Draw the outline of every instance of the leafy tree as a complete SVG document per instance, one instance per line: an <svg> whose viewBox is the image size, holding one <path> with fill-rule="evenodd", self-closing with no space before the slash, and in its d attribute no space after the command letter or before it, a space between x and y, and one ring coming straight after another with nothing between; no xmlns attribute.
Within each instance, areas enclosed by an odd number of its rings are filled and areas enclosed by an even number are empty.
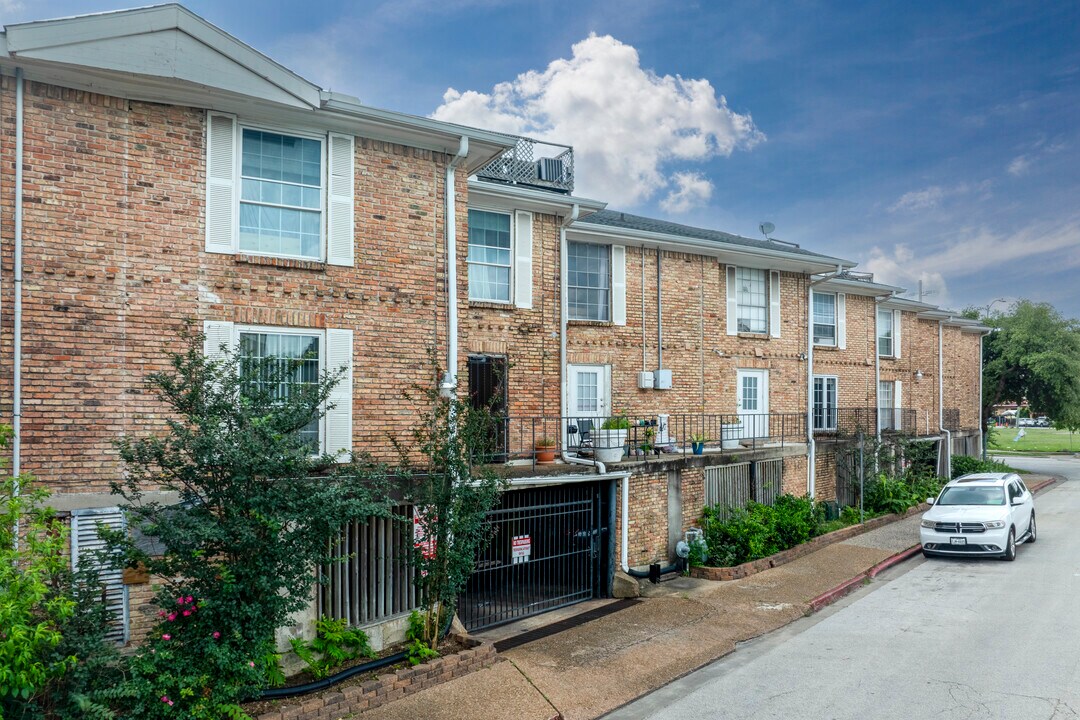
<svg viewBox="0 0 1080 720"><path fill-rule="evenodd" d="M1067 430L1070 434L1070 449L1072 448L1073 438L1076 432L1080 432L1080 404L1074 404L1067 407L1055 417L1053 424L1056 429L1063 430Z"/></svg>
<svg viewBox="0 0 1080 720"><path fill-rule="evenodd" d="M1072 405L1080 404L1080 323L1065 318L1050 305L1022 300L1014 305L1008 314L997 314L986 319L987 324L997 329L984 339L984 374L983 419L989 417L991 407L1004 401L1021 402L1026 398L1031 406L1055 418L1060 416Z"/></svg>
<svg viewBox="0 0 1080 720"><path fill-rule="evenodd" d="M412 436L411 447L397 443L402 459L400 471L407 499L413 505L418 538L412 553L417 585L425 605L422 629L412 622L411 637L415 647L410 651L418 657L423 656L422 645L434 652L437 648L440 631L456 609L457 600L472 573L477 554L489 540L484 517L498 500L505 483L482 465L475 465L473 461L484 462L493 451L498 421L487 407L476 407L455 397L441 395L433 384L428 387L414 388L407 398L420 394L420 415ZM441 375L435 367L433 377Z"/></svg>
<svg viewBox="0 0 1080 720"><path fill-rule="evenodd" d="M329 562L330 541L348 519L389 515L384 469L357 460L339 465L333 456L317 455L298 432L325 413L330 392L341 376L339 369L324 373L317 383L297 383L298 361L245 361L225 347L221 359L204 356L202 335L183 331L184 349L170 354L169 370L150 375L147 385L168 410L166 432L160 435L124 438L117 444L127 477L112 488L127 500L130 523L159 547L155 553L127 538L114 535L108 539L129 566L141 565L163 581L155 601L160 608L160 621L147 643L130 662L133 705L126 710L134 717L243 717L237 704L266 684L268 670L276 664L274 633L309 605L317 566ZM159 487L179 493L177 505L148 500L145 490Z"/></svg>

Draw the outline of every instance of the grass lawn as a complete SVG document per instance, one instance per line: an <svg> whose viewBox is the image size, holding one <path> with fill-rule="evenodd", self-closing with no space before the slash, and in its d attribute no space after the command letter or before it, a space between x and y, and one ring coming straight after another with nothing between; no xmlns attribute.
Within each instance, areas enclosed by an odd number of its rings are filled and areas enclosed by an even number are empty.
<svg viewBox="0 0 1080 720"><path fill-rule="evenodd" d="M998 428L994 431L992 440L988 443L988 450L998 450L1024 452L1080 451L1080 436L1071 436L1067 431L1057 430L1050 428L1024 428L1026 435L1017 442L1013 442L1019 429L1013 428Z"/></svg>

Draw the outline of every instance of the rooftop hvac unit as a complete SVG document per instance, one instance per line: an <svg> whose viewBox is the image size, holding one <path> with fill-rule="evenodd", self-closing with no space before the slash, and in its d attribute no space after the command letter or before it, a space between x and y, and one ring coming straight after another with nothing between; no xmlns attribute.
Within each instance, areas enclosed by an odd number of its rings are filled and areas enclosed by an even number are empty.
<svg viewBox="0 0 1080 720"><path fill-rule="evenodd" d="M538 176L539 180L547 182L562 182L565 170L564 164L562 160L554 158L542 158L536 161Z"/></svg>

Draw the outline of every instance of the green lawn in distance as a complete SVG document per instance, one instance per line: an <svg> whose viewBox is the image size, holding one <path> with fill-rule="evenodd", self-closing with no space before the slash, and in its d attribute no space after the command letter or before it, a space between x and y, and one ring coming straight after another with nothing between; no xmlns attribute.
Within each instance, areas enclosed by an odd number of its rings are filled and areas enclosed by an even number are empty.
<svg viewBox="0 0 1080 720"><path fill-rule="evenodd" d="M999 450L1028 452L1080 451L1080 434L1071 437L1069 432L1050 428L1024 428L1026 435L1017 442L1013 442L1019 429L1015 428L995 428L992 439L987 446L991 450Z"/></svg>

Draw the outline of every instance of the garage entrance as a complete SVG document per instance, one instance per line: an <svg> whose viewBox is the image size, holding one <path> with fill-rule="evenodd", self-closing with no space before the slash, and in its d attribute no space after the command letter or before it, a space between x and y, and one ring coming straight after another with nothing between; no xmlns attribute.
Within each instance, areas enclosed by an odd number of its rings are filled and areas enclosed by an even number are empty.
<svg viewBox="0 0 1080 720"><path fill-rule="evenodd" d="M458 604L458 613L468 630L473 631L509 622L608 594L613 570L611 540L613 502L611 482L583 482L513 490L504 493L498 507L489 513L486 521L491 540L477 559L476 567Z"/></svg>

